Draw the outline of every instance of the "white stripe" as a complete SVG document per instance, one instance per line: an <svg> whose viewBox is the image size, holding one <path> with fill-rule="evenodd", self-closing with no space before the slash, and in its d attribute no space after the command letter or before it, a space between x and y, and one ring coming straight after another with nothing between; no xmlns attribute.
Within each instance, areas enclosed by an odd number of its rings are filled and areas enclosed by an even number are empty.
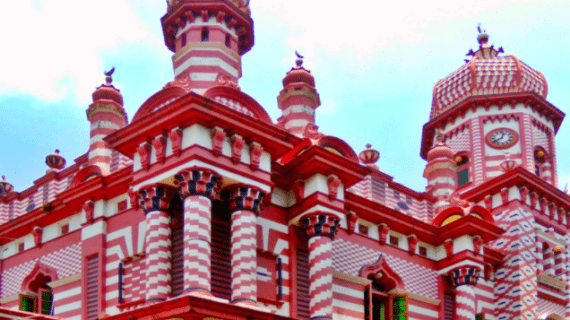
<svg viewBox="0 0 570 320"><path fill-rule="evenodd" d="M360 312L364 311L363 310L363 305L361 304L357 304L344 301L336 299L333 299L333 306L334 306L350 310Z"/></svg>
<svg viewBox="0 0 570 320"><path fill-rule="evenodd" d="M219 58L199 57L191 57L175 69L175 76L177 76L186 70L191 66L216 66L221 68L228 73L233 76L237 78L239 77L239 73L237 69L233 67L226 62Z"/></svg>
<svg viewBox="0 0 570 320"><path fill-rule="evenodd" d="M412 312L420 314L425 315L436 318L438 318L439 315L437 311L435 311L424 308L411 304L409 304L408 308L409 312Z"/></svg>
<svg viewBox="0 0 570 320"><path fill-rule="evenodd" d="M77 288L70 289L62 292L56 293L54 295L54 301L57 301L62 300L69 297L77 295L81 293L81 287L75 287Z"/></svg>
<svg viewBox="0 0 570 320"><path fill-rule="evenodd" d="M65 312L67 312L81 308L81 301L77 301L68 304L54 307L54 314L59 314Z"/></svg>

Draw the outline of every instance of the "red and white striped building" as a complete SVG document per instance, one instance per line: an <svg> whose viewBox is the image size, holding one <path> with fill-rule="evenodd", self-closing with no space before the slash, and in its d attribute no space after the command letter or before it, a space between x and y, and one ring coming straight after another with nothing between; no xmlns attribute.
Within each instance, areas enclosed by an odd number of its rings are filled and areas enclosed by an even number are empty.
<svg viewBox="0 0 570 320"><path fill-rule="evenodd" d="M358 154L340 138L319 132L315 117L320 100L312 73L304 68L302 56L285 76L277 101L283 116L274 122L259 103L240 90L241 58L255 43L249 0L168 0L162 23L166 45L173 53L174 80L149 97L129 122L123 107L123 95L113 85L110 71L86 111L91 130L90 141L84 141L86 153L68 166L58 151L45 157L49 169L26 190L15 190L5 178L0 183L0 319L32 318L37 319L315 319L345 320L416 319L486 319L570 319L570 216L570 196L557 189L557 163L554 139L565 114L547 101L547 82L541 73L488 44L488 35L480 31L479 46L463 66L435 84L430 118L423 128L421 155L427 161L425 170L426 190L418 192L396 182L375 165L380 154L369 146Z"/></svg>

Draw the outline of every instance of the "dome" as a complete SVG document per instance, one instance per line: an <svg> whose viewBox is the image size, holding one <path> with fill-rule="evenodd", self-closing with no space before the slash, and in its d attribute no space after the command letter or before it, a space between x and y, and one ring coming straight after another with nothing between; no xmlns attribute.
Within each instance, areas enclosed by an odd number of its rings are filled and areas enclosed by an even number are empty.
<svg viewBox="0 0 570 320"><path fill-rule="evenodd" d="M472 56L471 60L466 60L466 64L448 76L438 81L434 86L432 107L430 119L434 118L455 106L466 99L473 96L503 94L525 92L533 93L546 100L547 94L547 81L541 72L533 69L521 61L515 55L503 56L497 56L503 52L503 48L496 49L487 43L489 36L484 32L477 35L480 46L476 52L470 51L467 55Z"/></svg>
<svg viewBox="0 0 570 320"><path fill-rule="evenodd" d="M310 71L305 69L302 65L303 61L301 57L296 60L296 67L292 68L283 79L283 85L284 87L290 84L295 83L304 83L310 85L311 87L315 87L315 81L313 76Z"/></svg>
<svg viewBox="0 0 570 320"><path fill-rule="evenodd" d="M454 153L454 151L449 147L447 145L440 141L433 147L428 151L427 156L427 161L431 161L437 158L444 158L453 159Z"/></svg>
<svg viewBox="0 0 570 320"><path fill-rule="evenodd" d="M111 71L105 72L106 78L106 83L102 85L95 90L92 95L93 101L94 102L98 100L111 100L117 103L123 107L123 97L119 90L115 88L112 84L112 78L111 76L114 71L114 67Z"/></svg>

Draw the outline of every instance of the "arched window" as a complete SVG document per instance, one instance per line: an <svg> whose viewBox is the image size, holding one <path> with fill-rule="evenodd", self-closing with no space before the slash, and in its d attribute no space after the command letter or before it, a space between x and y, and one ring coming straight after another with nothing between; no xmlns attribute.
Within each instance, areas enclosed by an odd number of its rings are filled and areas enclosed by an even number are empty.
<svg viewBox="0 0 570 320"><path fill-rule="evenodd" d="M470 159L468 155L464 153L460 153L455 156L455 160L457 164L457 179L458 187L460 187L468 183L469 181L469 175Z"/></svg>
<svg viewBox="0 0 570 320"><path fill-rule="evenodd" d="M48 283L57 280L57 274L54 269L37 262L34 268L28 276L24 280L22 286L22 291L19 296L19 310L49 315L52 315L53 299L53 290L48 285Z"/></svg>
<svg viewBox="0 0 570 320"><path fill-rule="evenodd" d="M401 279L387 264L382 254L377 262L372 265L364 266L360 271L360 276L372 280L371 285L365 291L365 320L383 320L387 319L408 320L408 295L403 290L403 283Z"/></svg>

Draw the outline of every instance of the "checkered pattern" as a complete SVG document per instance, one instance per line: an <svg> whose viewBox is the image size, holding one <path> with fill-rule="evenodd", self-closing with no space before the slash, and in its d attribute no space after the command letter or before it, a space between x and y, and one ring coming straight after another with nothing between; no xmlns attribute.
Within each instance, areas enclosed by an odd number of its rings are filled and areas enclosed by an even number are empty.
<svg viewBox="0 0 570 320"><path fill-rule="evenodd" d="M25 277L27 277L34 267L38 260L47 266L54 268L57 272L58 278L64 278L81 272L81 244L75 244L53 252L39 258L34 259L19 265L3 271L0 284L0 297L3 298L20 292L22 283Z"/></svg>
<svg viewBox="0 0 570 320"><path fill-rule="evenodd" d="M144 282L145 278L146 263L145 259L138 259L125 263L123 271L123 282L124 298L126 303L137 301L145 299L146 294L146 290Z"/></svg>
<svg viewBox="0 0 570 320"><path fill-rule="evenodd" d="M332 319L333 292L332 261L332 249L331 238L323 235L312 236L309 240L309 265L310 295L310 315L311 319Z"/></svg>
<svg viewBox="0 0 570 320"><path fill-rule="evenodd" d="M215 96L213 100L231 109L239 112L249 116L255 118L255 116L247 107L243 106L238 102L228 98L219 96Z"/></svg>
<svg viewBox="0 0 570 320"><path fill-rule="evenodd" d="M146 216L146 228L145 244L147 257L146 260L146 301L161 301L165 300L169 297L171 290L171 238L170 217L169 213L162 211L149 211Z"/></svg>
<svg viewBox="0 0 570 320"><path fill-rule="evenodd" d="M249 302L256 303L257 299L257 277L256 262L257 256L256 252L257 246L256 230L257 226L255 213L249 210L237 210L232 213L231 236L231 258L232 280L231 287L232 291L231 300L235 302Z"/></svg>
<svg viewBox="0 0 570 320"><path fill-rule="evenodd" d="M474 58L459 69L447 77L438 81L435 86L434 90L432 110L430 117L432 119L449 109L455 106L468 97L476 95L498 94L515 92L528 91L533 92L546 99L547 89L547 84L543 75L539 72L529 67L513 56L505 56L488 59Z"/></svg>
<svg viewBox="0 0 570 320"><path fill-rule="evenodd" d="M456 315L455 320L471 320L475 319L476 307L475 290L475 286L469 285L464 285L456 287L456 295L455 297L456 301L455 305L456 309Z"/></svg>
<svg viewBox="0 0 570 320"><path fill-rule="evenodd" d="M438 274L433 270L390 255L384 254L386 261L390 268L400 276L404 284L405 289L410 292L426 296L434 299L438 299ZM381 252L376 250L370 249L341 239L337 239L332 243L333 261L333 268L340 272L355 276L359 275L360 268L367 265L374 264L377 260Z"/></svg>
<svg viewBox="0 0 570 320"><path fill-rule="evenodd" d="M565 312L565 307L562 305L543 299L538 298L538 313L541 317L541 319L543 319L542 317L544 317L548 315L555 314L562 316Z"/></svg>
<svg viewBox="0 0 570 320"><path fill-rule="evenodd" d="M537 289L535 243L535 237L533 215L529 212L521 208L516 208L512 210L506 210L495 217L498 226L506 231L501 238L492 244L493 249L506 253L502 267L495 272L495 298L497 308L495 312L497 319L516 319L533 320L538 319L537 308Z"/></svg>
<svg viewBox="0 0 570 320"><path fill-rule="evenodd" d="M202 195L193 195L185 198L184 203L184 290L189 291L200 290L210 292L211 252L211 199Z"/></svg>
<svg viewBox="0 0 570 320"><path fill-rule="evenodd" d="M470 142L470 135L469 128L466 128L462 131L458 132L458 134L445 141L446 144L456 153L464 151L470 152L471 151Z"/></svg>

